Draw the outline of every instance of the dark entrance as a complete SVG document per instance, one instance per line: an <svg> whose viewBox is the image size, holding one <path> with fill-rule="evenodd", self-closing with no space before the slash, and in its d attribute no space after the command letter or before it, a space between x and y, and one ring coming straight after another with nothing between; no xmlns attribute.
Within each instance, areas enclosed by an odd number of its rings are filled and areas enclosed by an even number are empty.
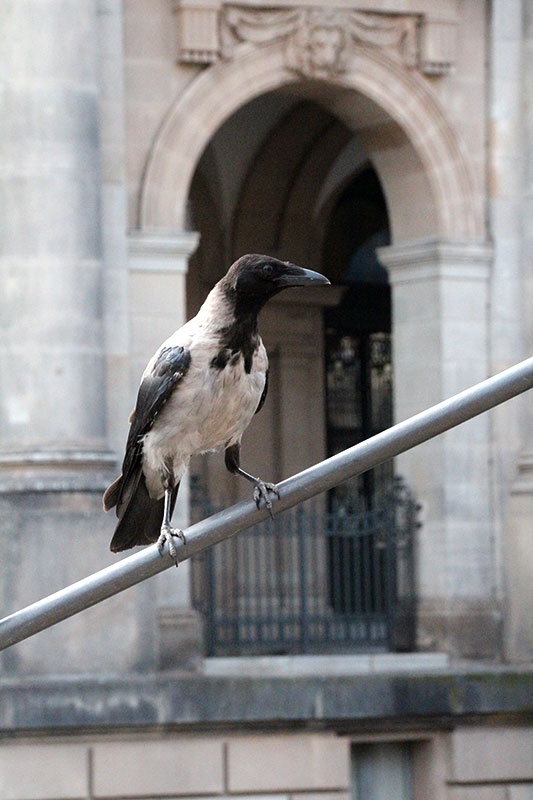
<svg viewBox="0 0 533 800"><path fill-rule="evenodd" d="M208 655L332 652L397 649L411 649L413 640L413 535L416 528L416 505L407 487L395 479L390 464L331 490L327 497L319 496L193 558L192 581L193 604L204 616ZM389 426L392 421L391 339L390 292L387 275L376 259L375 248L390 242L386 206L375 170L368 166L345 188L330 212L320 269L343 290L339 306L325 310L325 355L327 448L330 455L354 444ZM191 480L193 520L214 511L205 483Z"/></svg>
<svg viewBox="0 0 533 800"><path fill-rule="evenodd" d="M324 261L335 281L345 287L340 305L325 311L326 351L326 394L328 455L333 455L370 437L392 425L391 303L387 272L377 261L376 248L389 243L389 228L385 200L375 171L369 166L342 193L333 212L325 242ZM368 536L349 535L355 520L362 514L372 512L390 496L393 479L392 463L387 463L331 490L328 500L329 511L336 520L343 521L343 533L331 535L329 542L330 601L335 612L343 614L372 614L387 590L385 583L391 580L391 568L384 563L384 552L377 549L374 532L369 529Z"/></svg>

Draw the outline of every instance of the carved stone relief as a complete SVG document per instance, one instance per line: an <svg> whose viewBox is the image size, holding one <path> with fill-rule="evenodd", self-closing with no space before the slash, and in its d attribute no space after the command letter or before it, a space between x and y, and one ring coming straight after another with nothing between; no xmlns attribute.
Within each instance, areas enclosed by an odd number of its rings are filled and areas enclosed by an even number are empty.
<svg viewBox="0 0 533 800"><path fill-rule="evenodd" d="M274 9L231 4L193 0L172 0L177 23L178 61L209 64L221 58L230 60L243 48L258 47L277 41L282 42L286 68L309 78L330 78L345 71L352 53L360 46L378 48L409 68L417 68L429 75L442 75L447 73L454 64L456 24L454 20L431 20L420 14L391 14L362 11L344 8L292 6Z"/></svg>
<svg viewBox="0 0 533 800"><path fill-rule="evenodd" d="M410 66L414 66L416 62L416 38L417 18L413 16L395 16L353 11L348 9L308 8L269 11L244 9L235 5L223 8L220 19L222 54L223 58L232 58L237 45L244 42L265 43L282 39L284 44L285 63L288 68L309 78L327 78L345 71L349 54L357 43L383 48Z"/></svg>

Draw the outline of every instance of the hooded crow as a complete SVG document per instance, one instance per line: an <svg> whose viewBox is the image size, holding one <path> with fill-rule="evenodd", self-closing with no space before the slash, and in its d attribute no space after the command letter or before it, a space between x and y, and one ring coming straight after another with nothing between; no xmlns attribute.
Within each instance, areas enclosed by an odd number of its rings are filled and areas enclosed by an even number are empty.
<svg viewBox="0 0 533 800"><path fill-rule="evenodd" d="M211 291L196 316L173 334L160 347L149 362L142 377L135 408L130 417L130 427L121 474L104 492L103 505L106 512L115 506L119 521L110 545L113 552L156 542L162 554L166 542L171 556L177 561L177 552L173 537L184 539L183 532L170 526L180 481L192 455L225 448L225 465L230 472L240 475L255 485L253 496L258 508L263 501L271 513L272 497L280 495L275 486L249 474L240 467L240 446L243 433L265 400L268 381L268 357L258 330L258 315L266 301L287 287L330 284L323 275L265 255L249 254L238 259Z"/></svg>

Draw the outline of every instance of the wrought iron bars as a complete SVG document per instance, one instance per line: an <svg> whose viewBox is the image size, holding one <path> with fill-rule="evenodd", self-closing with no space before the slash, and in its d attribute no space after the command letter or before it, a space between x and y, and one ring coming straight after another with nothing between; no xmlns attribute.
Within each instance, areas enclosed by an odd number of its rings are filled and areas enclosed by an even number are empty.
<svg viewBox="0 0 533 800"><path fill-rule="evenodd" d="M244 536L230 539L193 557L193 603L206 619L207 654L212 656L274 653L279 654L337 651L352 648L407 649L413 645L413 605L414 601L413 538L417 527L416 504L409 490L400 478L396 478L374 509L329 506L324 496L312 499L255 526ZM192 508L196 518L204 517L209 505L200 499L200 491Z"/></svg>

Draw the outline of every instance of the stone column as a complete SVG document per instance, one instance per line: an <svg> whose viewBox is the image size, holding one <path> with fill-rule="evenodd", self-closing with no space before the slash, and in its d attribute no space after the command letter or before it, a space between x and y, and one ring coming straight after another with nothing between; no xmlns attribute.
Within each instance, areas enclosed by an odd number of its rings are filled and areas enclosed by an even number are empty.
<svg viewBox="0 0 533 800"><path fill-rule="evenodd" d="M104 345L104 290L101 240L102 118L109 126L117 108L103 107L100 89L113 47L109 34L122 37L120 9L102 0L5 0L0 13L0 52L3 110L0 128L0 204L1 210L0 303L0 613L4 615L21 608L113 562L108 548L114 520L102 512L101 492L114 473L115 453L108 452L106 438L106 395ZM119 672L152 667L154 647L145 611L150 587L143 586L83 613L1 653L0 663L8 674ZM106 37L106 57L100 60L102 39ZM115 223L124 237L124 223Z"/></svg>
<svg viewBox="0 0 533 800"><path fill-rule="evenodd" d="M422 524L418 544L418 644L423 649L447 651L468 657L493 656L499 651L500 619L495 593L496 569L492 532L490 477L490 432L488 415L483 415L402 455L396 460L396 472L405 477L422 505ZM484 245L439 241L426 241L379 249L379 258L389 271L393 294L393 334L395 419L400 421L487 377L488 362L487 308L490 249Z"/></svg>
<svg viewBox="0 0 533 800"><path fill-rule="evenodd" d="M131 370L130 391L133 405L141 376L147 362L161 342L186 321L186 280L189 258L196 249L200 238L197 232L187 231L158 233L153 231L131 231L128 241L131 350ZM156 612L158 624L158 668L171 669L196 666L202 654L201 620L198 613L191 608L190 561L185 561L177 570L169 570L153 579L156 590ZM189 521L189 494L188 475L181 483L173 521L179 528L185 528Z"/></svg>
<svg viewBox="0 0 533 800"><path fill-rule="evenodd" d="M0 480L8 489L28 483L31 487L84 486L102 480L92 476L111 462L105 446L104 373L102 330L102 267L101 263L97 53L98 35L94 0L19 0L2 4L0 53L3 76L3 113L0 127L2 235L0 258L0 361L2 390L0 396Z"/></svg>
<svg viewBox="0 0 533 800"><path fill-rule="evenodd" d="M101 193L102 255L104 264L103 309L107 383L106 398L107 442L111 451L120 454L124 445L124 425L132 408L129 394L130 372L129 349L129 285L127 239L128 219L127 196L125 112L124 81L124 41L122 10L123 0L98 0L98 9L100 40L99 58L100 92Z"/></svg>
<svg viewBox="0 0 533 800"><path fill-rule="evenodd" d="M492 144L492 160L495 177L490 209L493 227L498 236L502 268L507 264L515 270L521 298L515 300L515 308L509 311L521 325L522 347L515 347L514 362L533 353L533 270L531 256L533 249L533 85L531 78L533 67L533 8L529 2L496 0L493 4L491 122L495 135ZM520 420L517 444L515 428L514 444L519 453L515 477L511 487L504 530L507 613L505 631L505 655L510 660L529 661L533 660L533 532L533 417L531 392L518 403L514 401L515 418Z"/></svg>

